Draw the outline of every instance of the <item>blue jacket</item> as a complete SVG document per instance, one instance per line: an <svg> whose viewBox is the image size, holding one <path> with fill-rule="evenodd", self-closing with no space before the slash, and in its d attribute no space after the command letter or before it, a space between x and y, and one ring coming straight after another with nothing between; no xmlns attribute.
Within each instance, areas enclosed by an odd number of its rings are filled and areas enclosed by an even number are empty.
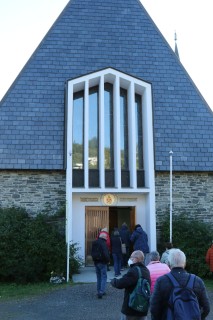
<svg viewBox="0 0 213 320"><path fill-rule="evenodd" d="M131 242L133 242L133 246L134 250L140 250L144 252L142 253L149 253L148 238L146 232L141 228L143 227L137 227L132 234L130 238Z"/></svg>
<svg viewBox="0 0 213 320"><path fill-rule="evenodd" d="M122 226L119 232L121 237L122 243L125 243L127 248L128 247L130 246L130 232L127 226Z"/></svg>

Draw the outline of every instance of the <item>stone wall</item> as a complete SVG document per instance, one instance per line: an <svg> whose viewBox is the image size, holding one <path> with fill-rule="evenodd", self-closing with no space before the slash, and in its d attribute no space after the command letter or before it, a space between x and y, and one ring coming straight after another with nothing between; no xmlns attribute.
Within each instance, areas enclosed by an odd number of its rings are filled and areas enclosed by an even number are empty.
<svg viewBox="0 0 213 320"><path fill-rule="evenodd" d="M186 213L190 217L194 218L196 215L196 219L213 225L213 173L197 173L189 172L185 173L181 172L173 172L172 179L172 191L173 195L172 200L173 215L177 215L181 213ZM156 211L157 223L158 237L161 222L167 213L169 218L170 206L170 176L169 172L158 172L155 177L156 193Z"/></svg>
<svg viewBox="0 0 213 320"><path fill-rule="evenodd" d="M41 212L48 212L53 213L65 205L66 191L66 178L65 171L6 171L0 171L0 207L11 207L13 206L25 208L29 213L34 214ZM213 225L213 173L181 173L175 172L173 175L173 214L186 213L193 218L196 214L197 219ZM159 229L161 221L166 214L169 214L170 206L170 181L169 172L158 172L156 175L156 202L157 224L157 229Z"/></svg>
<svg viewBox="0 0 213 320"><path fill-rule="evenodd" d="M26 209L29 214L34 215L43 212L51 213L52 214L65 205L66 191L66 177L64 171L4 171L0 171L0 207L21 207Z"/></svg>

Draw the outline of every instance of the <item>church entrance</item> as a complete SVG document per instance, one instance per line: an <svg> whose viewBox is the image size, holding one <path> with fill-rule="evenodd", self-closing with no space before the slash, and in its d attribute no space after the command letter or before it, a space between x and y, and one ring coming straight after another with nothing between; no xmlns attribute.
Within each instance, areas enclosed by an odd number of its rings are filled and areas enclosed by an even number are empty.
<svg viewBox="0 0 213 320"><path fill-rule="evenodd" d="M126 207L128 206L122 207L123 206L115 207L105 207L107 206L99 207L91 207L87 206L85 212L86 233L85 238L85 266L92 266L93 264L91 253L92 242L96 239L101 229L106 227L110 235L116 226L120 229L123 222L126 222L131 232L133 231L135 224L135 207Z"/></svg>

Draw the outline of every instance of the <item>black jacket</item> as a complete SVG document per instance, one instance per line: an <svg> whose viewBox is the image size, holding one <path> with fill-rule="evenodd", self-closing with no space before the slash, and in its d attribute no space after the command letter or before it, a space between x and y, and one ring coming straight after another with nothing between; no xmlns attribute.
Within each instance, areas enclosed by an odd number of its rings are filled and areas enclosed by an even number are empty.
<svg viewBox="0 0 213 320"><path fill-rule="evenodd" d="M123 304L122 307L121 312L126 315L137 316L141 317L147 315L147 313L142 313L134 310L128 306L129 298L130 293L132 292L137 283L139 276L136 266L139 266L141 269L141 273L143 278L148 280L151 285L150 275L149 271L145 266L144 264L140 263L136 263L132 265L131 265L129 270L128 271L123 277L119 279L115 279L115 277L111 282L112 286L113 286L119 289L123 289L125 288Z"/></svg>
<svg viewBox="0 0 213 320"><path fill-rule="evenodd" d="M109 251L106 243L106 240L102 238L99 238L93 242L96 242L101 246L102 250L102 259L97 261L96 262L93 258L94 264L101 263L105 264L109 263L110 259Z"/></svg>
<svg viewBox="0 0 213 320"><path fill-rule="evenodd" d="M173 286L169 278L165 275L158 278L155 284L154 290L151 298L151 302L150 309L152 316L152 320L166 320L167 304L171 293L173 288ZM201 310L201 319L205 319L208 314L210 310L209 300L207 294L204 284L201 278L196 276L193 290L197 296L198 300ZM173 268L171 272L180 284L180 285L185 286L187 283L189 278L189 274L182 268Z"/></svg>

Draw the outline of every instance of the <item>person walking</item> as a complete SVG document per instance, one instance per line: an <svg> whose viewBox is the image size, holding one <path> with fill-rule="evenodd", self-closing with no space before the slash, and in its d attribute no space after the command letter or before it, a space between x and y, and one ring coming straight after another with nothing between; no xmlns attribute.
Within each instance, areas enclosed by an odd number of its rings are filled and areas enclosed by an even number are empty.
<svg viewBox="0 0 213 320"><path fill-rule="evenodd" d="M130 240L133 244L133 249L136 250L141 250L144 254L145 257L148 252L149 254L148 237L146 233L143 229L140 224L137 224L135 227L133 232L130 238Z"/></svg>
<svg viewBox="0 0 213 320"><path fill-rule="evenodd" d="M106 295L107 274L107 264L109 263L110 257L108 249L106 242L107 240L107 235L104 233L100 233L99 238L92 242L92 250L91 254L94 262L96 272L97 280L97 295L100 300L105 293Z"/></svg>
<svg viewBox="0 0 213 320"><path fill-rule="evenodd" d="M111 253L111 244L110 235L109 235L107 227L101 229L99 234L98 236L99 238L99 235L103 233L104 234L106 235L106 242L109 252L109 256ZM107 271L110 271L110 260L109 263L107 265Z"/></svg>
<svg viewBox="0 0 213 320"><path fill-rule="evenodd" d="M129 261L128 259L128 263L130 267L127 273L121 278L117 279L115 278L111 280L111 285L116 288L119 289L125 289L123 302L121 310L121 316L120 320L146 320L147 313L142 313L135 310L129 307L128 302L129 304L129 297L136 285L139 277L137 266L140 267L142 277L148 280L149 284L151 284L150 276L149 271L144 264L144 255L142 251L138 250L135 250L131 255Z"/></svg>
<svg viewBox="0 0 213 320"><path fill-rule="evenodd" d="M158 252L159 251L153 251L149 253L149 257L150 261L147 267L150 272L151 282L151 293L153 292L155 283L157 279L161 276L170 272L170 269L167 264L163 263L160 262L160 256Z"/></svg>
<svg viewBox="0 0 213 320"><path fill-rule="evenodd" d="M130 252L130 232L126 223L124 222L121 227L119 231L121 237L122 243L123 244L125 245L126 252L124 253L122 253L122 269L127 267L128 265L128 259Z"/></svg>
<svg viewBox="0 0 213 320"><path fill-rule="evenodd" d="M122 252L121 243L122 245L120 234L117 228L116 227L112 233L111 238L111 247L113 260L114 266L115 277L117 277L121 275L121 268L122 256Z"/></svg>
<svg viewBox="0 0 213 320"><path fill-rule="evenodd" d="M207 251L205 259L207 264L208 264L210 271L212 274L213 276L213 240L211 246Z"/></svg>
<svg viewBox="0 0 213 320"><path fill-rule="evenodd" d="M151 310L152 320L167 320L168 303L174 287L168 275L163 275L157 279L155 285L154 290L151 297L150 312ZM169 253L168 260L169 265L171 269L170 273L177 281L180 285L182 287L186 286L190 278L190 274L185 271L186 257L184 253L179 249L171 249ZM210 305L205 286L201 278L195 275L193 290L197 297L199 304L200 313L201 319L205 319L210 311ZM186 320L193 319L187 317Z"/></svg>

